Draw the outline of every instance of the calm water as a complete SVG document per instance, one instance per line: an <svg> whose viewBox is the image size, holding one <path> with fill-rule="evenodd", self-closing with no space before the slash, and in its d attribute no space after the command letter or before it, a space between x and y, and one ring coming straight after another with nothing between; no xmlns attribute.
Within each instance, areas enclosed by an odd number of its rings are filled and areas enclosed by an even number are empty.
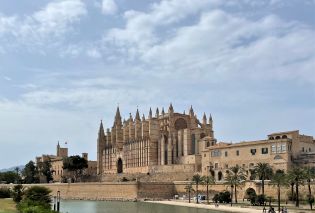
<svg viewBox="0 0 315 213"><path fill-rule="evenodd" d="M220 213L216 211L201 209L182 207L167 205L157 204L138 202L116 202L94 201L62 201L61 206L61 212L66 213Z"/></svg>

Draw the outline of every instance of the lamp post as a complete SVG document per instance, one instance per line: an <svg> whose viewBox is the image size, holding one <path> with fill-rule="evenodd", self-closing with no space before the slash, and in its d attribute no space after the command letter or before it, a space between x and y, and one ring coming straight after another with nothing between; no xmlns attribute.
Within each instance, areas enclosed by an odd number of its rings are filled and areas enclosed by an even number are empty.
<svg viewBox="0 0 315 213"><path fill-rule="evenodd" d="M57 212L60 212L60 191L57 191Z"/></svg>
<svg viewBox="0 0 315 213"><path fill-rule="evenodd" d="M56 200L57 202L56 198L57 199L55 195L53 198L53 204L54 202L53 206L53 210L56 211Z"/></svg>

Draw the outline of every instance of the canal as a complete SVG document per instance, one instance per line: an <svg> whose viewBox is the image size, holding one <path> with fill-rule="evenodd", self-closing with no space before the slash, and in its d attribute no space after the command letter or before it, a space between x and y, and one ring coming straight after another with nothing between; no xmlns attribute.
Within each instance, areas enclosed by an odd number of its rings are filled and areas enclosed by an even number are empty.
<svg viewBox="0 0 315 213"><path fill-rule="evenodd" d="M64 213L219 213L219 211L216 211L203 209L184 207L167 205L150 203L142 202L119 202L114 201L110 202L102 201L73 201L61 201L61 212Z"/></svg>

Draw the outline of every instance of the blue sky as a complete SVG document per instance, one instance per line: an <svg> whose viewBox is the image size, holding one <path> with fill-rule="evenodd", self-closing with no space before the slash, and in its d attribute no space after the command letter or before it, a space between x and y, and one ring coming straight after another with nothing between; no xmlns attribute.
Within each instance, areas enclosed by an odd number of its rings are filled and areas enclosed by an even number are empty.
<svg viewBox="0 0 315 213"><path fill-rule="evenodd" d="M304 134L315 136L315 0L147 0L56 0L26 1L12 0L0 2L0 164L0 168L23 164L41 154L53 154L58 140L62 142L67 141L71 154L89 152L91 158L96 159L96 140L99 123L102 118L107 127L111 127L118 102L124 117L128 116L130 112L135 113L137 106L142 113L148 114L149 107L167 107L171 101L176 111L180 112L187 111L191 104L199 117L205 112L213 115L215 135L219 141L236 141L262 139L272 132L298 129Z"/></svg>

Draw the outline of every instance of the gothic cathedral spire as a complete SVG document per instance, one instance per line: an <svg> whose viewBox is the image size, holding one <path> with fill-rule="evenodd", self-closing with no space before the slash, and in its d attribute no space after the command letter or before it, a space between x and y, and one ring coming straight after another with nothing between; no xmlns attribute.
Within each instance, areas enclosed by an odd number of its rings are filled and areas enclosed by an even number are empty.
<svg viewBox="0 0 315 213"><path fill-rule="evenodd" d="M152 119L152 110L150 106L149 114L148 118L151 119Z"/></svg>
<svg viewBox="0 0 315 213"><path fill-rule="evenodd" d="M114 126L122 126L121 115L120 114L119 105L117 108L115 117Z"/></svg>
<svg viewBox="0 0 315 213"><path fill-rule="evenodd" d="M206 125L207 124L207 120L205 112L203 115L203 125Z"/></svg>
<svg viewBox="0 0 315 213"><path fill-rule="evenodd" d="M192 118L194 115L194 111L192 105L191 106L189 112L189 114Z"/></svg>
<svg viewBox="0 0 315 213"><path fill-rule="evenodd" d="M136 120L141 121L139 111L137 107L137 109L135 119Z"/></svg>

